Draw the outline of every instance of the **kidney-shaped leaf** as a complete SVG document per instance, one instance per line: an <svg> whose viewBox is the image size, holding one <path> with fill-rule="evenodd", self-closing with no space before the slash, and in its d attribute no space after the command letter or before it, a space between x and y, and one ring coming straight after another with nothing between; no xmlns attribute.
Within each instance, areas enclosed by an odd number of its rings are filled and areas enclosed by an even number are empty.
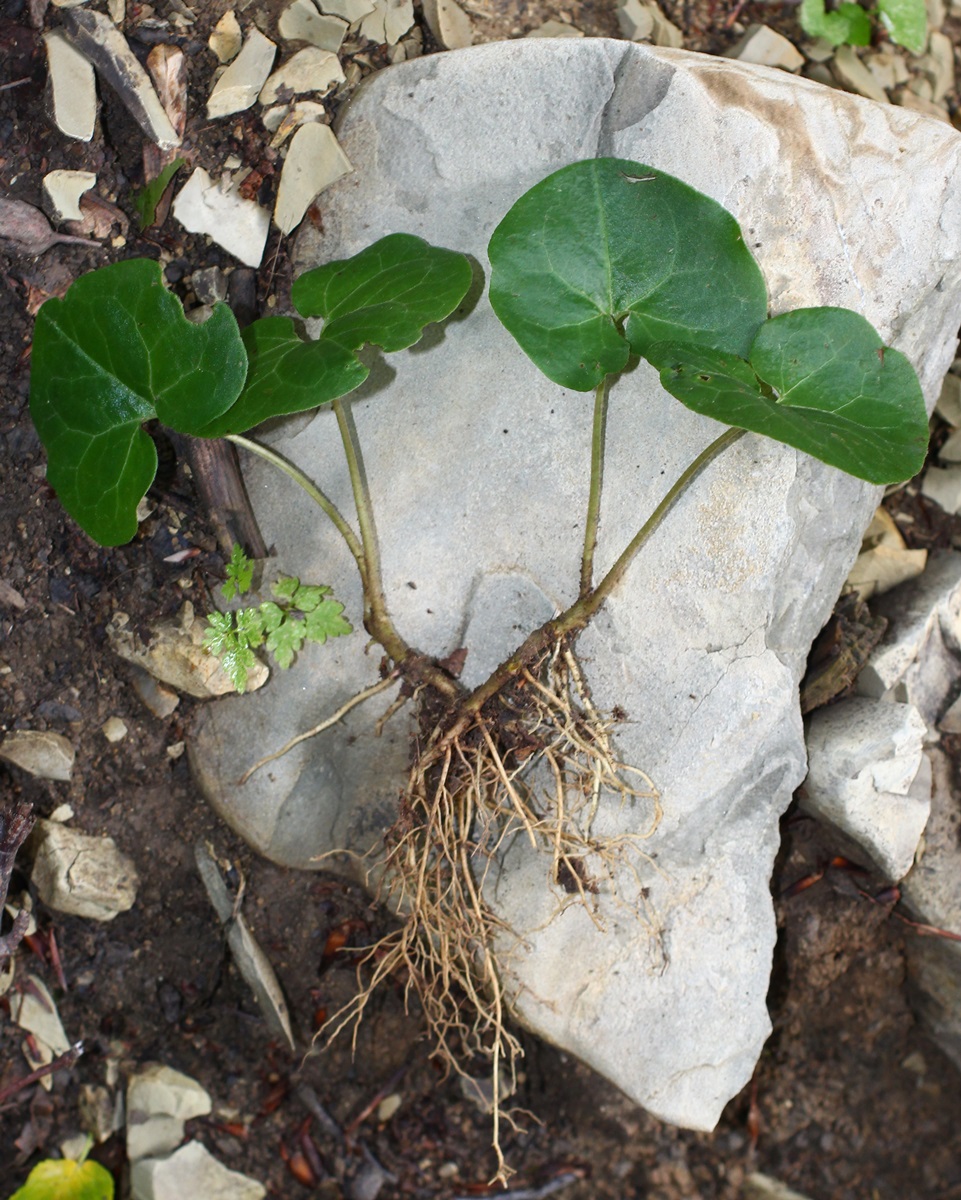
<svg viewBox="0 0 961 1200"><path fill-rule="evenodd" d="M32 1169L26 1183L14 1193L10 1200L114 1200L114 1182L109 1172L98 1163L89 1160L81 1163L69 1159L59 1160L45 1160Z"/></svg>
<svg viewBox="0 0 961 1200"><path fill-rule="evenodd" d="M102 268L77 279L63 298L46 301L36 319L32 357L30 412L48 456L47 477L66 509L93 538L104 545L118 545L136 534L136 507L155 476L156 452L141 424L155 417L179 432L195 434L232 404L242 388L247 360L235 318L226 305L217 305L209 319L200 325L188 321L178 300L164 287L158 263L138 258Z"/></svg>
<svg viewBox="0 0 961 1200"><path fill-rule="evenodd" d="M653 342L667 340L694 343L744 356L767 312L765 283L733 217L716 202L670 175L631 161L603 158L579 162L559 170L523 194L496 228L488 246L491 266L490 300L496 314L533 362L554 382L579 391L591 390L606 375L624 369L631 352L643 355Z"/></svg>
<svg viewBox="0 0 961 1200"><path fill-rule="evenodd" d="M879 335L864 318L849 310L834 308L798 309L767 321L758 332L750 353L750 362L704 348L674 344L651 347L650 359L660 368L663 386L689 408L727 424L770 436L858 477L879 484L899 482L915 475L924 463L929 429L922 393L912 366L902 354L884 346Z"/></svg>
<svg viewBox="0 0 961 1200"><path fill-rule="evenodd" d="M463 254L432 246L416 236L398 233L386 236L349 259L332 262L302 274L293 284L291 297L301 315L326 318L320 339L332 339L354 351L369 342L391 352L404 349L418 341L426 325L447 318L465 296L473 277L470 262Z"/></svg>
<svg viewBox="0 0 961 1200"><path fill-rule="evenodd" d="M248 373L243 391L233 406L201 431L204 437L220 437L249 430L268 418L309 410L350 392L366 379L369 370L351 351L337 342L326 339L306 341L299 336L292 320L287 317L269 317L255 321L243 331L243 339L248 358Z"/></svg>

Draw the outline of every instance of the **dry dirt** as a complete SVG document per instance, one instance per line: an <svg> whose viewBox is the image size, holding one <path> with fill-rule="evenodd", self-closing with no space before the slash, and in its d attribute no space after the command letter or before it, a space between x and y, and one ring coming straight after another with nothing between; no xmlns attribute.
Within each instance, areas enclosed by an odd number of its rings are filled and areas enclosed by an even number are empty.
<svg viewBox="0 0 961 1200"><path fill-rule="evenodd" d="M132 691L127 670L106 647L105 625L119 608L139 627L176 611L187 597L203 612L224 564L189 480L178 467L137 541L114 551L98 549L66 518L44 480L44 457L26 410L33 311L86 269L121 256L159 256L182 296L191 271L233 260L170 221L142 236L132 220L94 251L60 245L38 258L0 254L0 440L0 578L23 602L0 592L0 725L60 731L78 748L71 784L40 782L0 763L0 799L30 801L41 816L68 800L81 830L111 835L136 864L142 881L135 908L106 925L38 909L40 936L17 951L18 976L34 972L53 990L69 1037L85 1042L81 1061L54 1078L52 1091L25 1088L0 1110L0 1197L11 1195L37 1161L78 1130L80 1089L149 1061L164 1062L198 1079L215 1099L214 1113L189 1128L226 1163L264 1182L271 1197L360 1197L372 1176L369 1155L389 1174L379 1196L440 1200L485 1195L493 1164L488 1119L434 1066L417 1012L405 1013L400 981L369 1008L354 1054L343 1041L304 1063L272 1042L232 964L193 865L193 844L206 838L246 881L245 912L283 983L301 1040L351 995L356 982L352 957L336 949L370 945L386 924L364 895L334 878L285 872L257 858L211 815L192 785L185 758L169 754L186 735L194 702L185 699L166 721L152 716ZM957 1072L916 1027L904 996L904 927L856 892L849 872L834 869L817 885L776 901L781 934L770 998L775 1027L750 1086L729 1104L714 1134L694 1134L662 1125L569 1057L529 1037L519 1104L531 1114L505 1140L519 1195L546 1195L552 1181L565 1200L736 1200L747 1172L762 1170L817 1200L942 1200L961 1195L961 1089ZM131 191L142 179L141 135L113 95L105 95L101 131L92 144L68 143L44 115L45 60L25 2L0 2L0 193L38 204L42 174L56 167L93 168L100 192L132 218ZM277 164L254 114L209 126L201 108L213 66L205 36L226 3L191 4L198 20L179 37L191 63L190 154L194 162L216 164L232 152L263 173L266 196ZM468 5L480 40L518 36L549 18L568 20L589 34L618 35L612 3L529 4L487 0ZM837 851L823 830L792 812L784 822L784 847L772 885L776 896L829 861ZM693 48L718 53L735 39L729 2L664 5ZM26 1072L18 1032L0 1011L0 1090ZM274 235L258 280L261 305L287 287L285 248ZM767 19L799 40L792 9L748 4L740 19ZM349 1136L339 1144L303 1104L305 1083ZM126 1168L122 1140L115 1136L92 1153L116 1174L121 1196ZM109 716L122 717L130 733L110 745L99 729ZM273 31L275 4L253 4L243 14ZM401 1098L395 1115L381 1122L374 1101L392 1093ZM926 511L929 543L954 536ZM128 3L129 31L136 30L144 6ZM383 52L367 46L370 68L384 65ZM161 18L187 6L158 0ZM179 564L168 561L179 550L197 551ZM58 948L62 979L50 953Z"/></svg>

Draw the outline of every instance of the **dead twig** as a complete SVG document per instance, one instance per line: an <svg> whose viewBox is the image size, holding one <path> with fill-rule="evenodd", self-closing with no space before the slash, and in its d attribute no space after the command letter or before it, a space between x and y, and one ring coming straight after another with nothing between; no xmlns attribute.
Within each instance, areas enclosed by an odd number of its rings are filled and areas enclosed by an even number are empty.
<svg viewBox="0 0 961 1200"><path fill-rule="evenodd" d="M0 1089L0 1107L16 1094L41 1079L59 1070L73 1067L83 1052L83 1041L78 1041L65 1052L51 1062L40 1067L26 1075Z"/></svg>
<svg viewBox="0 0 961 1200"><path fill-rule="evenodd" d="M33 827L32 805L20 801L11 809L0 809L0 912L5 904L17 854ZM11 955L24 936L29 923L29 912L21 911L17 916L9 933L0 938L0 966Z"/></svg>

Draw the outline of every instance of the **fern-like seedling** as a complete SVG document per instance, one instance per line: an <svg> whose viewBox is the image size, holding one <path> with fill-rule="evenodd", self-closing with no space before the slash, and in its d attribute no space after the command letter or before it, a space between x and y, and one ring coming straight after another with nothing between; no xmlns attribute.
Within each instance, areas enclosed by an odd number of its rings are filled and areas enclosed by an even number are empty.
<svg viewBox="0 0 961 1200"><path fill-rule="evenodd" d="M330 638L347 635L354 630L343 616L343 606L332 597L332 589L326 586L304 585L294 577L281 577L271 586L276 600L232 611L210 614L204 640L205 648L220 659L221 665L239 693L246 691L249 672L256 662L255 650L263 645L282 669L289 668L305 642L324 643ZM239 546L235 546L227 570L223 590L225 598L229 600L248 591L252 583L253 565Z"/></svg>

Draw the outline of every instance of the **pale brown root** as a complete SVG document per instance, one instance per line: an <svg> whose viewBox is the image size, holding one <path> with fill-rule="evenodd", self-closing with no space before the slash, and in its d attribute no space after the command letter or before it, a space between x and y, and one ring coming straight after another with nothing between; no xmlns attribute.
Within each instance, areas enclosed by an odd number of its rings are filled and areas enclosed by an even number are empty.
<svg viewBox="0 0 961 1200"><path fill-rule="evenodd" d="M657 792L643 771L623 764L614 753L612 734L615 722L598 712L570 646L562 640L468 720L460 713L429 732L412 768L396 822L389 832L382 896L401 917L402 925L368 951L361 961L373 969L353 1000L328 1021L322 1032L331 1036L352 1025L354 1032L374 989L392 974L405 979L405 996L416 995L423 1007L436 1054L447 1067L465 1076L478 1060L487 1061L493 1076L493 1145L497 1160L496 1180L505 1181L510 1173L501 1146L502 1121L511 1119L500 1103L502 1076L513 1082L522 1048L509 1026L497 947L515 936L492 909L485 893L489 874L518 835L550 856L549 886L559 897L559 907L580 902L599 929L604 925L597 911L601 890L616 896L616 876L627 866L640 879L635 859L645 858L639 844L654 833L662 813ZM590 831L601 802L633 803L642 800L650 807L646 830L605 838L594 837Z"/></svg>
<svg viewBox="0 0 961 1200"><path fill-rule="evenodd" d="M355 707L392 686L398 677L398 672L394 671L384 679L354 695L334 713L316 726L294 737L279 749L254 763L238 780L238 786L244 785L256 771L269 763L278 759L302 742L316 736L334 725ZM395 701L390 707L378 723L378 735L384 723L400 705Z"/></svg>

